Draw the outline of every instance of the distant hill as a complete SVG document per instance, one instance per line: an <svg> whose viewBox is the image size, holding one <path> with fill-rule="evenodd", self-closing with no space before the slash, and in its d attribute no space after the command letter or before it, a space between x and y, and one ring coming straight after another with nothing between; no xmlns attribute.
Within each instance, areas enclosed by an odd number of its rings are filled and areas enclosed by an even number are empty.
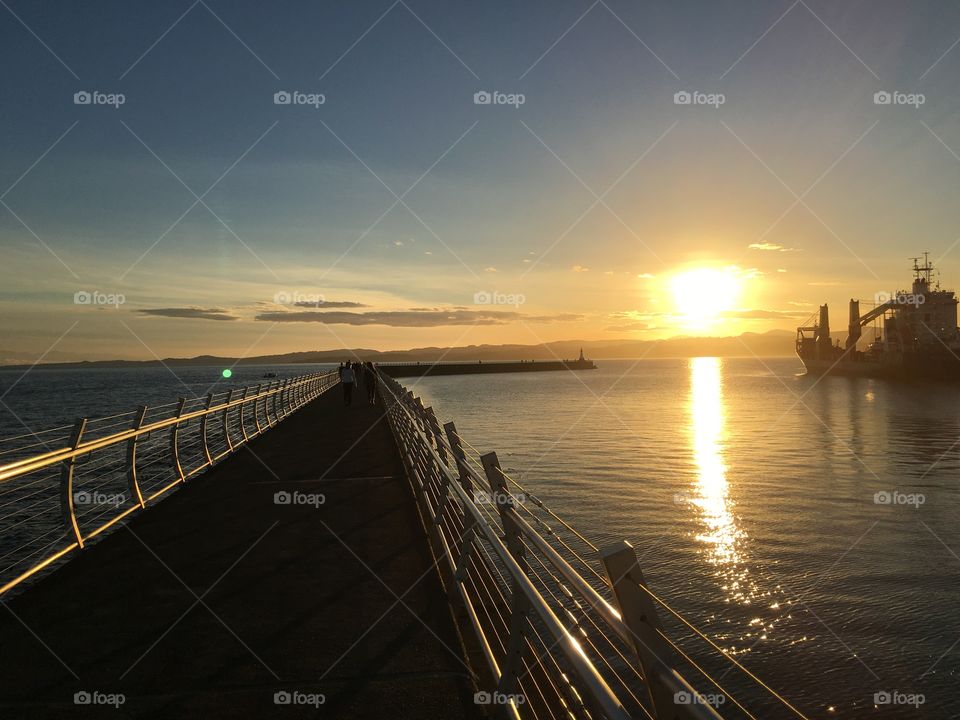
<svg viewBox="0 0 960 720"><path fill-rule="evenodd" d="M457 347L428 347L405 350L383 351L363 348L304 351L291 353L240 358L203 355L190 358L172 358L143 361L113 360L70 362L57 362L47 358L37 368L102 368L117 367L262 365L341 362L347 359L380 362L392 362L467 361L576 359L581 348L589 359L657 358L710 356L728 357L747 356L771 357L792 355L794 351L794 332L782 330L772 330L765 333L745 333L739 336L719 337L677 337L663 340L561 341L535 345L510 344L500 345L473 345ZM23 353L0 351L0 356L14 361L3 361L3 368L29 367L22 363Z"/></svg>

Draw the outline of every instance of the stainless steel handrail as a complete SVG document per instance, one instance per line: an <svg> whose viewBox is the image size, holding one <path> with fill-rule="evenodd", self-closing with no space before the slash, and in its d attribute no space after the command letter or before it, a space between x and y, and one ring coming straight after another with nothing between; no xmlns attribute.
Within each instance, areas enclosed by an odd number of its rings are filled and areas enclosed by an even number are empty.
<svg viewBox="0 0 960 720"><path fill-rule="evenodd" d="M137 428L133 428L79 444L76 448L66 447L0 466L0 482L72 459L106 447L148 434L154 431L185 423L192 419L200 418L277 395L292 387L299 387L335 373L315 373L298 378L295 384L287 386L283 385L255 395L230 401L162 420Z"/></svg>
<svg viewBox="0 0 960 720"><path fill-rule="evenodd" d="M636 649L651 703L637 709L646 716L714 720L722 717L714 708L703 702L678 703L677 697L703 698L666 659L664 647L654 647L647 630L661 631L657 621L642 613L629 612L632 622L642 617L643 628L632 628L620 609L603 597L559 552L518 513L502 479L495 455L483 457L487 478L465 460L452 424L448 424L446 439L440 431L434 414L394 379L383 373L380 380L390 407L387 415L415 490L424 520L437 546L435 552L447 567L446 581L453 585L451 593L467 616L467 627L475 634L495 688L521 686L516 663L507 655L498 655L493 649L495 644L506 650L519 647L513 635L513 620L507 637L491 637L478 611L491 615L482 595L468 590L463 578L473 566L464 560L473 544L482 539L511 588L510 613L532 612L546 632L548 652L556 651L572 669L580 687L574 691L590 709L585 716L617 718L632 716L580 642L558 617L557 611L571 617L565 606L555 610L535 586L521 543L512 543L511 536L523 537L559 574L585 604L591 608L623 647ZM474 487L506 492L506 502L497 501L501 524L493 524L471 495ZM524 717L532 710L510 702L502 709L509 717ZM448 524L445 518L454 515L448 508L456 507L462 515L458 523ZM626 576L612 579L620 586L634 582ZM572 707L560 696L557 703L568 710ZM617 545L618 561L623 561L622 547Z"/></svg>
<svg viewBox="0 0 960 720"><path fill-rule="evenodd" d="M12 527L18 530L10 537L21 543L24 535L33 532L33 539L4 555L20 556L0 570L0 596L71 552L77 550L136 511L142 511L167 492L226 457L338 383L337 371L311 373L263 386L227 392L224 401L214 403L214 394L206 395L204 408L185 412L186 400L158 407L172 415L144 425L147 407L121 415L131 417L132 427L90 440L82 440L89 422L85 417L78 420L70 437L70 445L0 465L0 492L12 494L15 511L10 516L30 510L30 506L16 508L25 488L45 483L50 492L57 486L56 467L60 468L59 488L63 544L57 547L57 541L26 554L26 549L58 528L56 520L18 517ZM91 521L77 510L76 484L87 467L98 483L88 494L108 485L125 488L111 518L99 522L105 512L91 514L95 527L84 529ZM40 552L45 553L26 569L13 570ZM192 437L180 431L199 419ZM141 487L147 474L152 484L147 492ZM145 454L138 453L139 445L150 446ZM244 408L252 409L248 421ZM199 461L187 465L190 456ZM207 418L215 420L208 429ZM121 508L129 499L131 506Z"/></svg>

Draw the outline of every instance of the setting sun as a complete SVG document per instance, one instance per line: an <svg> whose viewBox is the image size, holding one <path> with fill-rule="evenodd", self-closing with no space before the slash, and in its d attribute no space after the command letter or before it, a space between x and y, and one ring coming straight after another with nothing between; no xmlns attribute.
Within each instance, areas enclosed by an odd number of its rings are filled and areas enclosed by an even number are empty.
<svg viewBox="0 0 960 720"><path fill-rule="evenodd" d="M733 309L742 289L741 279L734 268L695 268L673 275L670 279L674 308L679 317L680 322L692 327L703 327L712 324L724 312Z"/></svg>

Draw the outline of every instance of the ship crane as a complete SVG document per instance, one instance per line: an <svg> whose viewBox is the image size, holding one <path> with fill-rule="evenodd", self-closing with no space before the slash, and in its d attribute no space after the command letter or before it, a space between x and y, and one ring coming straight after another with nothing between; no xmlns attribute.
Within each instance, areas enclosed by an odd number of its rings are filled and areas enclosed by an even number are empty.
<svg viewBox="0 0 960 720"><path fill-rule="evenodd" d="M851 298L849 308L849 318L848 335L846 343L846 347L848 350L856 345L861 336L861 328L883 315L887 311L895 308L898 304L896 297L878 305L868 312L861 316L859 312L859 301Z"/></svg>

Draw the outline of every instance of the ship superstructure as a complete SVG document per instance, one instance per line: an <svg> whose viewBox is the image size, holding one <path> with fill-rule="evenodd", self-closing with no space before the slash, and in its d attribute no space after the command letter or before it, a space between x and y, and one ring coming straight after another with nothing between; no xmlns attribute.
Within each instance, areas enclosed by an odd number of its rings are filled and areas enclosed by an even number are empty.
<svg viewBox="0 0 960 720"><path fill-rule="evenodd" d="M878 294L872 308L861 314L861 300L850 299L846 342L843 346L831 337L829 310L826 304L822 305L812 324L797 328L796 351L809 372L883 377L960 379L960 331L957 326L958 300L954 292L942 289L934 277L934 269L927 252L923 257L912 258L914 276L911 289ZM873 326L872 336L862 350L858 348L866 326Z"/></svg>

